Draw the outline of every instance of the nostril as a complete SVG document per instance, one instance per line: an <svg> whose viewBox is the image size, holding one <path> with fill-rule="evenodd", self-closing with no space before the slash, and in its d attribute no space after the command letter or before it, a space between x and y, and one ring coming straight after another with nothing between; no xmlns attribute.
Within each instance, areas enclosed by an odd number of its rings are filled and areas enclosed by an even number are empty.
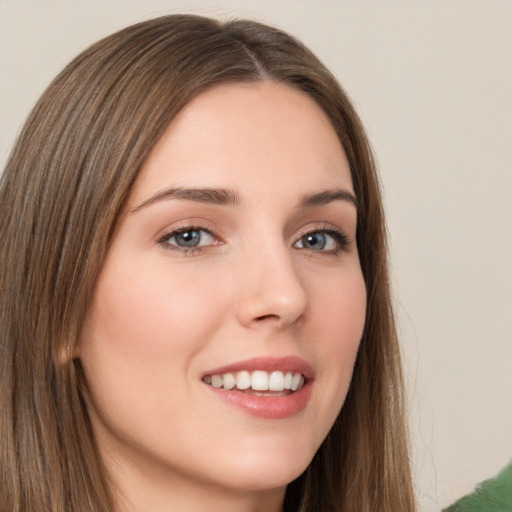
<svg viewBox="0 0 512 512"><path fill-rule="evenodd" d="M274 320L279 321L280 319L279 315L273 314L269 314L267 315L263 315L256 318L254 319L257 321Z"/></svg>

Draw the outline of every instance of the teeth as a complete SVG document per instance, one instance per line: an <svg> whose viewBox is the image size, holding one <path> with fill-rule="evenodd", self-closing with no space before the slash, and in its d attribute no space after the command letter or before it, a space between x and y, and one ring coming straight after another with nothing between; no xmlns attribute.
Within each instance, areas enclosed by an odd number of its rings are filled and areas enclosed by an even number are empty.
<svg viewBox="0 0 512 512"><path fill-rule="evenodd" d="M284 377L283 373L279 371L275 371L270 374L269 382L268 385L268 389L272 391L282 391L285 389L284 384Z"/></svg>
<svg viewBox="0 0 512 512"><path fill-rule="evenodd" d="M259 391L267 391L269 388L269 380L268 373L263 371L254 371L251 376L251 389Z"/></svg>
<svg viewBox="0 0 512 512"><path fill-rule="evenodd" d="M292 391L296 391L301 385L301 380L303 385L303 379L302 375L298 374L294 374L293 377L291 388Z"/></svg>
<svg viewBox="0 0 512 512"><path fill-rule="evenodd" d="M233 389L235 386L235 378L233 374L229 373L223 376L223 387L226 389Z"/></svg>
<svg viewBox="0 0 512 512"><path fill-rule="evenodd" d="M251 385L251 376L249 372L245 371L242 371L237 373L236 378L236 386L239 390L243 390L247 389L252 386Z"/></svg>
<svg viewBox="0 0 512 512"><path fill-rule="evenodd" d="M287 390L296 391L304 386L305 380L303 375L299 373L286 372L277 371L269 372L258 370L251 373L247 371L241 371L234 374L228 373L221 375L204 376L203 381L216 388L245 390L250 388L255 391L282 391Z"/></svg>
<svg viewBox="0 0 512 512"><path fill-rule="evenodd" d="M223 377L219 375L213 375L211 378L211 385L216 388L220 388L223 387Z"/></svg>

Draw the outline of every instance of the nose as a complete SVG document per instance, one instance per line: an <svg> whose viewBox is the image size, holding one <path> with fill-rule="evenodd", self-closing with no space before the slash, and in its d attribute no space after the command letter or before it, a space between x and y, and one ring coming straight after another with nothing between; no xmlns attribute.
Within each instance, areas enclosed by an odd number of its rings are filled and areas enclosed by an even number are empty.
<svg viewBox="0 0 512 512"><path fill-rule="evenodd" d="M293 324L303 317L308 307L308 295L305 287L296 271L290 249L283 245L280 251L276 251L275 246L270 250L259 250L255 257L249 258L242 265L240 282L241 288L237 309L238 320L245 327L254 328L264 325L270 325L281 329Z"/></svg>

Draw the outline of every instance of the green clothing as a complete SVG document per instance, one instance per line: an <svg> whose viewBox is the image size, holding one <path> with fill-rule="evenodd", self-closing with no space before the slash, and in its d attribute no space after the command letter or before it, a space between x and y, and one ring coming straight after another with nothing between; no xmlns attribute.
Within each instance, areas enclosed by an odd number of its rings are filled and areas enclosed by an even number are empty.
<svg viewBox="0 0 512 512"><path fill-rule="evenodd" d="M477 485L474 492L460 499L454 504L446 509L445 512L512 512L512 460L498 475Z"/></svg>

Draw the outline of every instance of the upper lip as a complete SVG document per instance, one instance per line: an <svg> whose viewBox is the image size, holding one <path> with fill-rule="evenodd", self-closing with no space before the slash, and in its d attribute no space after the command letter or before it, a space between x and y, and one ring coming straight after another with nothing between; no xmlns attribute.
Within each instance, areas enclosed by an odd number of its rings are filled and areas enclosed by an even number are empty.
<svg viewBox="0 0 512 512"><path fill-rule="evenodd" d="M260 370L269 372L276 371L300 373L308 380L314 378L314 371L312 366L302 358L295 356L276 357L270 356L262 356L240 361L210 370L202 375L205 376L219 375L243 371L253 371Z"/></svg>

